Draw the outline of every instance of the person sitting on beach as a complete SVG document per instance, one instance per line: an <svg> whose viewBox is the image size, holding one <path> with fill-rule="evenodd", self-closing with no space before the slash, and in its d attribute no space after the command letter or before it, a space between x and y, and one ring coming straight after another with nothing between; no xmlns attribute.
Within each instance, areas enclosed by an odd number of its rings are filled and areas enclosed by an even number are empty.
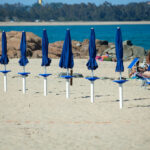
<svg viewBox="0 0 150 150"><path fill-rule="evenodd" d="M150 52L149 52L146 58L146 65L145 70L142 75L145 77L150 78Z"/></svg>
<svg viewBox="0 0 150 150"><path fill-rule="evenodd" d="M146 65L145 63L144 68L140 67L137 67L138 71L137 72L137 76L140 77L150 78L150 51L146 57ZM131 77L133 73L134 75L135 69L134 71L130 71L132 72L131 75ZM138 70L138 68L139 68L139 69Z"/></svg>
<svg viewBox="0 0 150 150"><path fill-rule="evenodd" d="M137 72L138 72L139 62L139 60L132 68L130 73L129 76L129 77L133 77L136 76Z"/></svg>
<svg viewBox="0 0 150 150"><path fill-rule="evenodd" d="M96 60L97 59L100 61L104 61L104 59L106 59L110 57L107 51L105 54L105 55L100 56L96 56Z"/></svg>
<svg viewBox="0 0 150 150"><path fill-rule="evenodd" d="M129 77L135 77L137 74L142 75L145 71L147 69L140 66L139 65L139 60L136 64L136 65L133 66L129 75Z"/></svg>
<svg viewBox="0 0 150 150"><path fill-rule="evenodd" d="M109 57L109 55L107 51L104 56L103 54L102 57L103 61L104 59Z"/></svg>

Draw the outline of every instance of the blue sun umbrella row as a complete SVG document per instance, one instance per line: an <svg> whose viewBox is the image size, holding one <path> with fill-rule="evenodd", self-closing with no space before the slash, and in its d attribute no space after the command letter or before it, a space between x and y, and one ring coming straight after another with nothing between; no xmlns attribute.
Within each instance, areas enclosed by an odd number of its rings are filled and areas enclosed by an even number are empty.
<svg viewBox="0 0 150 150"><path fill-rule="evenodd" d="M73 68L74 64L73 57L71 39L70 31L68 28L66 31L66 34L64 42L61 56L59 66L62 68ZM90 58L87 64L88 69L93 70L97 69L98 67L98 66L95 60L96 53L95 38L95 33L93 28L92 27L91 32L89 47L89 52ZM50 66L51 60L52 59L48 58L48 42L49 44L47 33L45 29L43 30L42 43L42 62L41 66ZM20 58L19 62L20 66L26 66L29 62L26 56L26 32L23 31L22 34L20 45L21 58ZM10 62L9 61L7 54L7 40L5 31L3 31L2 34L2 55L0 59L0 64L6 65Z"/></svg>
<svg viewBox="0 0 150 150"><path fill-rule="evenodd" d="M71 38L70 31L68 28L66 31L66 34L62 50L61 59L60 57L59 67L67 69L72 68L73 68L74 64L72 49ZM95 37L95 33L93 28L92 27L91 32L89 47L89 61L87 62L87 66L89 70L94 70L98 68L98 66L95 59L96 55ZM49 43L47 33L45 29L43 30L42 43L42 61L41 66L50 66L51 60L52 59L48 58L48 45ZM23 31L22 34L20 46L21 57L19 61L20 66L21 66L25 67L29 62L26 55L26 32ZM9 61L7 54L7 41L6 34L3 30L2 35L2 55L0 59L0 64L6 65L10 62Z"/></svg>
<svg viewBox="0 0 150 150"><path fill-rule="evenodd" d="M66 34L63 46L59 64L59 67L67 69L67 75L62 77L66 79L66 86L69 79L73 77L69 75L69 69L72 69L74 65L73 55L72 50L71 38L70 31L68 28L66 31ZM91 70L92 76L88 78L85 78L91 81L91 87L95 88L94 87L94 81L100 78L95 78L94 75L93 71L97 69L98 67L98 65L95 59L96 55L95 35L95 33L94 28L91 28L91 31L89 43L89 59L86 65L89 70ZM123 49L122 42L121 29L119 28L117 28L115 43L116 47L116 55L117 59L116 72L120 72L120 80L121 80L121 72L125 71L124 70L123 63ZM45 67L45 71L44 74L39 74L42 76L43 76L45 80L51 74L47 74L46 69L47 66L50 66L51 60L52 59L48 58L48 46L49 42L48 39L47 32L44 28L43 32L42 41L42 61L41 66ZM25 72L25 67L29 62L26 56L26 34L23 30L22 35L20 47L21 57L19 61L20 66L24 67L23 68L23 72L18 73L23 76L24 79L26 75L30 73L29 72ZM6 65L8 64L9 60L7 54L7 41L6 34L3 30L2 35L2 55L0 59L0 63L4 65L5 67L4 71L0 71L6 75L9 71L6 70ZM91 96L91 102L93 102L93 97L95 96ZM47 85L47 81L44 82L46 83L45 89L46 91ZM115 81L116 82L120 84L121 83L123 82L119 81ZM93 90L94 91L95 90L91 88L91 90ZM69 88L68 91L69 93Z"/></svg>

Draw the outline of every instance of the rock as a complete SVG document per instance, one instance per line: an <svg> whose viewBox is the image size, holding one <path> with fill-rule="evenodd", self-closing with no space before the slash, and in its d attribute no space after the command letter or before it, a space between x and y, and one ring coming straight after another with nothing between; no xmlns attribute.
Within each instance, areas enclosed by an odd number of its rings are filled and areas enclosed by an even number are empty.
<svg viewBox="0 0 150 150"><path fill-rule="evenodd" d="M42 56L42 42L41 38L34 34L30 32L26 32L27 52L27 57L36 58L41 58ZM19 58L20 56L20 44L22 32L12 31L6 33L7 39L7 43L8 57L11 58ZM124 60L128 60L134 57L140 57L142 61L148 51L145 51L144 48L132 45L132 42L129 40L123 42L124 54ZM82 58L86 59L89 58L89 41L90 40L86 39L82 42L72 40L72 49L74 57L75 58ZM108 41L100 40L96 39L95 44L96 42L96 47L98 57L99 56L104 55L107 51L111 57L115 60L116 56L115 51L115 44L113 43L108 43ZM58 42L51 43L49 44L49 48L48 57L53 58L60 58L64 41L56 41ZM2 33L0 31L0 50L1 48L1 35ZM0 56L1 54L1 49L0 51Z"/></svg>
<svg viewBox="0 0 150 150"><path fill-rule="evenodd" d="M6 32L7 40L7 46L8 54L9 58L19 58L20 56L20 44L21 40L22 32L12 31L10 32ZM33 55L34 51L41 49L41 38L34 34L30 32L26 32L26 36L27 48L27 58L28 56L31 57L36 55ZM0 45L1 47L1 42ZM0 36L1 38L1 34Z"/></svg>
<svg viewBox="0 0 150 150"><path fill-rule="evenodd" d="M78 47L82 46L81 45L81 43L79 42L75 45Z"/></svg>
<svg viewBox="0 0 150 150"><path fill-rule="evenodd" d="M113 57L117 57L116 56L115 48L109 48L105 50L104 53L108 52L109 55Z"/></svg>
<svg viewBox="0 0 150 150"><path fill-rule="evenodd" d="M86 39L82 42L80 49L78 51L80 52L80 56L78 52L78 55L75 55L81 58L87 58L89 55L89 50L88 52L89 46L89 41L90 40ZM109 47L108 45L108 41L96 40L95 44L96 42L96 44L97 55L101 55L105 52L103 51Z"/></svg>
<svg viewBox="0 0 150 150"><path fill-rule="evenodd" d="M96 38L96 42L95 42L97 46L100 45L108 45L108 41L101 40L97 40Z"/></svg>
<svg viewBox="0 0 150 150"><path fill-rule="evenodd" d="M49 51L48 56L51 58L60 58L62 50L63 45L63 41L60 41L56 42L49 44Z"/></svg>
<svg viewBox="0 0 150 150"><path fill-rule="evenodd" d="M42 58L42 51L41 50L37 50L32 54L32 58Z"/></svg>
<svg viewBox="0 0 150 150"><path fill-rule="evenodd" d="M150 53L150 49L145 51L145 55L149 55L147 54Z"/></svg>
<svg viewBox="0 0 150 150"><path fill-rule="evenodd" d="M81 49L80 50L82 54L88 55L89 51L88 53L89 45L82 45Z"/></svg>
<svg viewBox="0 0 150 150"><path fill-rule="evenodd" d="M89 40L87 39L86 39L81 43L84 45L85 45L89 44Z"/></svg>
<svg viewBox="0 0 150 150"><path fill-rule="evenodd" d="M20 52L15 50L11 50L10 52L9 50L8 57L11 58L20 58Z"/></svg>
<svg viewBox="0 0 150 150"><path fill-rule="evenodd" d="M100 46L96 46L97 52L97 54L101 56L102 55L103 55L105 50L108 49L108 45L104 45Z"/></svg>
<svg viewBox="0 0 150 150"><path fill-rule="evenodd" d="M145 51L143 47L136 46L132 46L133 53L133 57L139 57L140 58L140 62L142 62L145 56Z"/></svg>
<svg viewBox="0 0 150 150"><path fill-rule="evenodd" d="M127 40L123 42L123 46L124 45L132 46L133 45L131 41L129 40Z"/></svg>
<svg viewBox="0 0 150 150"><path fill-rule="evenodd" d="M133 54L133 50L132 47L127 45L123 45L124 52L123 50L124 54L123 55L124 60L129 60L131 56L132 58Z"/></svg>
<svg viewBox="0 0 150 150"><path fill-rule="evenodd" d="M123 58L125 60L130 60L131 58L140 57L140 61L143 61L143 57L144 58L146 53L145 52L144 48L136 46L132 46L124 44L123 47L123 51L124 49L123 53L124 51ZM108 49L104 50L104 54L106 52L108 52L111 57L112 55L112 58L115 58L116 56L115 48L114 45L111 45Z"/></svg>
<svg viewBox="0 0 150 150"><path fill-rule="evenodd" d="M113 43L109 43L109 47L112 49L115 48L115 44Z"/></svg>

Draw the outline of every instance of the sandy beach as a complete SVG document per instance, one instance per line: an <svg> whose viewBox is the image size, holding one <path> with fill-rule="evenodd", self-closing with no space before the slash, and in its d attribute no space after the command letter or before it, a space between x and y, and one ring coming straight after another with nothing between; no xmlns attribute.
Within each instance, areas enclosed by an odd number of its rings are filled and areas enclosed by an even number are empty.
<svg viewBox="0 0 150 150"><path fill-rule="evenodd" d="M91 22L87 21L88 22L84 21L74 21L70 22L0 22L0 26L48 26L61 25L65 26L63 25L126 25L130 24L128 25L141 24L150 24L150 21L108 21L104 22L94 21Z"/></svg>
<svg viewBox="0 0 150 150"><path fill-rule="evenodd" d="M101 78L95 82L95 104L90 104L90 82L82 78L77 78L73 79L73 85L71 88L71 97L67 100L65 97L65 80L58 77L58 73L67 71L58 67L59 59L53 59L50 67L46 70L53 75L48 78L48 97L43 97L43 78L38 76L39 73L43 73L44 69L41 66L41 59L29 59L30 63L26 66L26 71L32 72L27 79L27 91L26 95L22 95L22 78L16 73L23 70L18 64L18 59L12 59L7 67L12 72L8 74L8 93L3 93L3 75L0 73L0 144L0 150L46 150L50 149L61 150L119 150L150 150L150 96L149 92L150 88L145 89L141 87L141 81L135 80L130 80L124 84L124 105L122 110L119 109L118 94L118 85L111 80L118 78L119 74L114 72L116 63L112 62L99 62L99 68L94 72L96 77L97 76ZM87 60L81 59L76 59L75 62L74 73L81 73L85 76L91 75L91 72L87 70L86 65ZM125 71L122 77L128 77L128 72L127 67L129 62L124 63ZM2 70L4 66L0 65L0 70Z"/></svg>

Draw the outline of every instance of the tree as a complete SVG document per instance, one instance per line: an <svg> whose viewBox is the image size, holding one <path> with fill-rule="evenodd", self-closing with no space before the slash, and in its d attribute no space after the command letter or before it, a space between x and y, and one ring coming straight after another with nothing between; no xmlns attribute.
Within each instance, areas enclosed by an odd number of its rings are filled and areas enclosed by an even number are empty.
<svg viewBox="0 0 150 150"><path fill-rule="evenodd" d="M0 21L7 21L11 20L22 21L33 21L37 20L44 21L48 21L52 20L59 21L131 21L150 20L150 4L149 6L146 2L140 3L130 3L126 5L113 5L107 1L102 4L98 6L92 3L85 4L85 3L69 5L70 4L57 3L43 4L45 5L34 4L31 6L25 6L19 3L11 5L9 4L0 5Z"/></svg>

